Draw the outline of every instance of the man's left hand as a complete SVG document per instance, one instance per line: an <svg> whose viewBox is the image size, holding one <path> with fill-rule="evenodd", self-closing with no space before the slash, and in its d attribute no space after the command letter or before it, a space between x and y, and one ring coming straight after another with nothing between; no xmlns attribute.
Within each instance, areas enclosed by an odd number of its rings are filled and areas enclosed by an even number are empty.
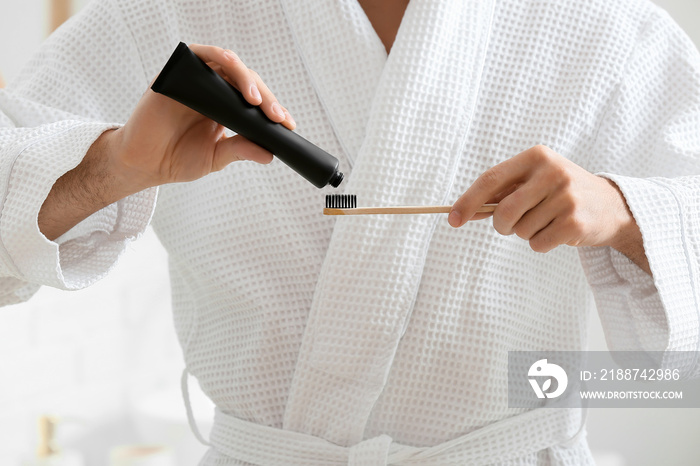
<svg viewBox="0 0 700 466"><path fill-rule="evenodd" d="M491 168L482 174L454 204L447 221L454 227L460 227L469 220L478 220L493 215L493 227L503 235L515 234L529 242L531 248L537 252L547 252L562 244L573 246L610 246L625 254L650 274L644 250L640 231L617 185L610 180L594 175L545 146L539 145L525 151ZM486 203L499 203L492 215L476 213L477 208Z"/></svg>

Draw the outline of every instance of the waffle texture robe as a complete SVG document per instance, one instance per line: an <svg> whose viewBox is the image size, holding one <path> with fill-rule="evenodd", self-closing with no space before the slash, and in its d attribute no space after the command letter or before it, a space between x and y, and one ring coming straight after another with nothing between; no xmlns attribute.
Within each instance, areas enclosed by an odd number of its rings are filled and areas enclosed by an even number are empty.
<svg viewBox="0 0 700 466"><path fill-rule="evenodd" d="M576 409L525 412L507 407L507 350L583 350L589 312L597 305L612 350L697 350L700 230L700 61L697 50L667 14L645 0L411 0L389 57L356 0L100 0L92 3L48 40L20 77L0 94L0 265L2 301L7 304L27 299L39 285L78 290L107 275L123 248L151 222L170 255L175 325L188 368L219 409L204 465L279 464L439 464L578 465L592 463ZM37 230L37 212L55 180L78 163L101 132L125 123L139 98L180 40L231 48L260 75L299 123L298 132L339 158L347 179L339 190L318 190L277 160L267 166L240 162L195 182L163 186L135 194L96 213L53 243ZM611 248L558 248L544 255L533 252L526 241L497 234L487 219L453 230L442 215L329 218L321 215L325 193L357 193L360 205L421 205L453 203L483 171L536 144L544 144L594 173L606 174L619 185L642 231L653 279Z"/></svg>

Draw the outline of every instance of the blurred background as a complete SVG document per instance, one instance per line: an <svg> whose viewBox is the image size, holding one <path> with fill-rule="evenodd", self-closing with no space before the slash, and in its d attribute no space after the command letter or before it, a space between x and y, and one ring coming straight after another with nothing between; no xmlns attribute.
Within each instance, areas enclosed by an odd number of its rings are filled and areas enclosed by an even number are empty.
<svg viewBox="0 0 700 466"><path fill-rule="evenodd" d="M180 375L184 366L171 319L167 255L150 229L141 239L132 243L111 275L91 288L76 293L44 288L27 303L0 309L0 466L15 466L31 460L39 444L38 419L46 414L60 417L55 434L56 443L65 450L81 456L86 466L110 465L110 451L115 458L121 451L116 447L139 445L152 447L153 465L194 466L205 450L190 433L180 392ZM600 466L700 465L700 409L590 409L588 425L589 441ZM0 0L0 83L11 81L49 32L86 4L86 0ZM700 46L700 0L655 0L668 11ZM210 426L214 407L199 391L196 382L191 381L190 388L198 426L206 438ZM591 350L605 350L605 344L598 318L594 316L591 322ZM63 466L75 466L79 463L67 463Z"/></svg>

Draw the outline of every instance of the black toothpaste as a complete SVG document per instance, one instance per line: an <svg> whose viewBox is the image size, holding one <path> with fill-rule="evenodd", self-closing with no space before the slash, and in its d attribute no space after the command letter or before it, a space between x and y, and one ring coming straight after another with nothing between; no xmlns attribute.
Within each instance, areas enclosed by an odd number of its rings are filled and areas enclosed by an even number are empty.
<svg viewBox="0 0 700 466"><path fill-rule="evenodd" d="M236 89L214 71L182 42L177 47L152 86L153 91L163 94L179 102L239 134L271 152L287 165L318 188L329 185L337 188L343 179L343 175L338 169L339 160L282 125L271 121L259 107L249 104Z"/></svg>

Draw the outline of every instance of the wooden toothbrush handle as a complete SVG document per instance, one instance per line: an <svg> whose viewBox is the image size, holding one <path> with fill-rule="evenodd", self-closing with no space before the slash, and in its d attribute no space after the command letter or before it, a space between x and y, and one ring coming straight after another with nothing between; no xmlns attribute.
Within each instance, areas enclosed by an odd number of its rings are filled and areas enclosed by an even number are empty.
<svg viewBox="0 0 700 466"><path fill-rule="evenodd" d="M417 214L440 213L449 213L453 206L404 206L382 207L368 207L341 209L342 208L326 208L322 211L324 215L362 215L385 214ZM479 213L486 213L493 212L497 204L485 204L476 211Z"/></svg>

